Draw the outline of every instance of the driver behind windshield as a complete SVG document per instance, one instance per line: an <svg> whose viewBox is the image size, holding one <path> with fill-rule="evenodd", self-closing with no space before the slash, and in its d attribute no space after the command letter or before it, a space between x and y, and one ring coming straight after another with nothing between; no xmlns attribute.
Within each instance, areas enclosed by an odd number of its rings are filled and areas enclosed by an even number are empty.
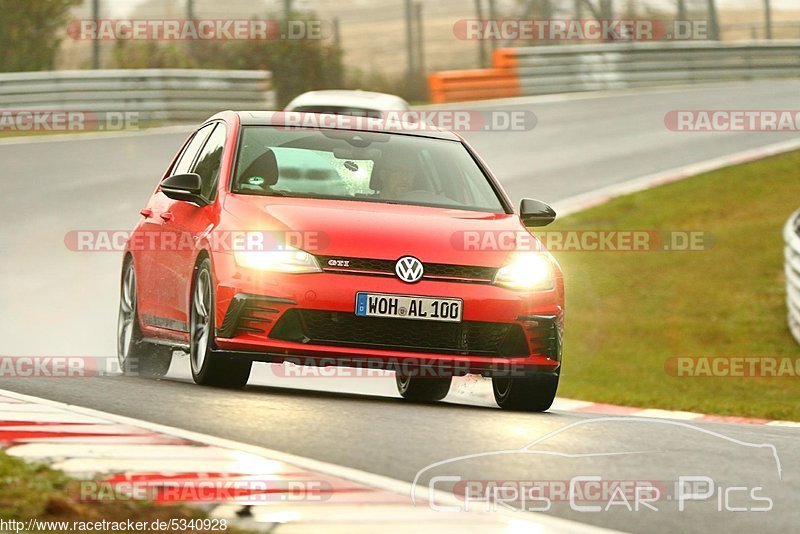
<svg viewBox="0 0 800 534"><path fill-rule="evenodd" d="M392 200L403 200L406 195L412 191L419 190L417 170L414 157L396 153L386 154L376 163L373 172L377 176L378 198Z"/></svg>

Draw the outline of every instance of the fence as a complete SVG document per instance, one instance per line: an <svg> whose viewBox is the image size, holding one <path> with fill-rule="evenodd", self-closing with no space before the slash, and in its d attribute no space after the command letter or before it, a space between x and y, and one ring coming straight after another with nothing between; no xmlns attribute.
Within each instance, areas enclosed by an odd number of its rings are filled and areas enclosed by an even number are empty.
<svg viewBox="0 0 800 534"><path fill-rule="evenodd" d="M783 41L757 41L744 43L698 42L616 43L508 48L497 49L493 56L493 68L464 71L448 71L433 73L428 77L431 99L437 103L489 98L653 86L760 79L800 77L800 40Z"/></svg>
<svg viewBox="0 0 800 534"><path fill-rule="evenodd" d="M791 216L784 229L785 249L785 271L787 286L787 295L788 321L789 327L796 340L800 343L800 209Z"/></svg>
<svg viewBox="0 0 800 534"><path fill-rule="evenodd" d="M271 73L266 71L178 69L125 69L121 70L95 70L6 73L0 74L0 110L63 110L91 112L137 112L139 121L191 121L200 120L222 109L273 109L275 104Z"/></svg>

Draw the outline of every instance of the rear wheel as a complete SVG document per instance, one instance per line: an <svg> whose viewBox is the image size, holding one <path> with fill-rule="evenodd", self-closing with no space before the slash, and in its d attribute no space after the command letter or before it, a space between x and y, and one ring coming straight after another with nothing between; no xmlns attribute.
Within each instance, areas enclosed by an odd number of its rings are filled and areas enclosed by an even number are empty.
<svg viewBox="0 0 800 534"><path fill-rule="evenodd" d="M138 322L137 291L136 276L133 262L130 258L124 263L121 287L117 334L117 353L120 366L124 374L158 377L164 376L168 372L172 357L172 348L145 341Z"/></svg>
<svg viewBox="0 0 800 534"><path fill-rule="evenodd" d="M543 374L524 377L508 377L496 376L492 378L493 391L496 402L503 409L534 412L543 412L550 408L555 398L559 380L559 374Z"/></svg>
<svg viewBox="0 0 800 534"><path fill-rule="evenodd" d="M190 320L190 360L193 379L197 384L236 389L244 387L248 381L252 365L252 361L244 361L222 357L212 351L214 324L214 299L210 260L206 257L196 266L192 292Z"/></svg>
<svg viewBox="0 0 800 534"><path fill-rule="evenodd" d="M449 391L453 377L415 377L403 376L398 373L396 376L396 382L398 391L403 398L409 400L419 402L434 402L443 399Z"/></svg>

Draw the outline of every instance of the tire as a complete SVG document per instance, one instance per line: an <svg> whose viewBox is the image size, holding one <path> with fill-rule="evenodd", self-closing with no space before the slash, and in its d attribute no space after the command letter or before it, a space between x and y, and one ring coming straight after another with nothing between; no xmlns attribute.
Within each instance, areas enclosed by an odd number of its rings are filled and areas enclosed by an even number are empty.
<svg viewBox="0 0 800 534"><path fill-rule="evenodd" d="M525 377L508 377L496 376L492 378L493 391L496 402L501 408L511 410L533 412L544 412L550 408L555 398L559 381L559 374L546 374L542 374Z"/></svg>
<svg viewBox="0 0 800 534"><path fill-rule="evenodd" d="M201 385L234 389L242 389L247 383L253 362L247 360L239 360L223 357L213 352L213 334L215 330L213 280L209 258L203 258L196 267L193 279L190 306L190 363L193 380Z"/></svg>
<svg viewBox="0 0 800 534"><path fill-rule="evenodd" d="M448 394L452 381L452 377L413 377L403 376L398 373L396 377L397 390L404 399L417 402L433 402L441 400Z"/></svg>
<svg viewBox="0 0 800 534"><path fill-rule="evenodd" d="M133 261L129 258L124 263L121 285L117 332L117 354L120 367L125 374L134 376L161 377L167 374L171 363L173 349L168 346L151 343L144 340L138 320L138 301L136 277Z"/></svg>

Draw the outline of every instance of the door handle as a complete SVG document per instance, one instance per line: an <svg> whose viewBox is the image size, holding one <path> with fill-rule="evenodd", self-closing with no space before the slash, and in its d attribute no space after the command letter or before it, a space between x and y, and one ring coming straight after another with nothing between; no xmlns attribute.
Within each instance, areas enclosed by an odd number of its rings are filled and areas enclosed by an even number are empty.
<svg viewBox="0 0 800 534"><path fill-rule="evenodd" d="M140 210L140 214L146 218L148 218L152 216L152 210L148 208L143 208L145 209Z"/></svg>
<svg viewBox="0 0 800 534"><path fill-rule="evenodd" d="M165 221L169 221L173 220L174 217L172 213L170 212L164 212L160 214L160 217Z"/></svg>

